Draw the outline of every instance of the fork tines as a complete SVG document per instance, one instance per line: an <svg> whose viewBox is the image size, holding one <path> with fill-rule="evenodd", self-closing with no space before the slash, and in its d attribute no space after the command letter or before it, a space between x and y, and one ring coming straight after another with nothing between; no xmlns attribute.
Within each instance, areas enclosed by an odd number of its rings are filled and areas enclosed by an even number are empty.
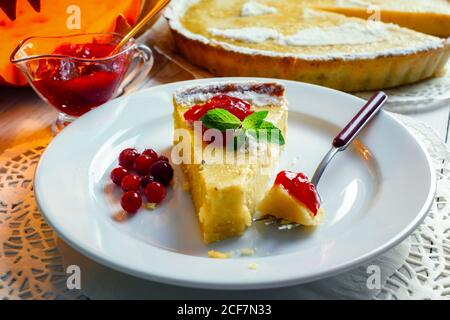
<svg viewBox="0 0 450 320"><path fill-rule="evenodd" d="M296 227L301 226L298 224L288 222L285 220L281 219L271 216L266 216L259 218L253 219L253 222L264 222L265 226L278 224L278 229L281 230L289 230Z"/></svg>

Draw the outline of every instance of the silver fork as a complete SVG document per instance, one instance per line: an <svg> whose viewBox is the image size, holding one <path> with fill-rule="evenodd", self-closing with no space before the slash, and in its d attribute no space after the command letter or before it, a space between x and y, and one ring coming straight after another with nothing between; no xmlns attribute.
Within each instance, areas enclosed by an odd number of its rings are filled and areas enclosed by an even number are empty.
<svg viewBox="0 0 450 320"><path fill-rule="evenodd" d="M336 154L347 149L347 147L351 144L361 131L381 109L387 100L388 98L386 94L380 91L374 94L344 128L333 140L331 149L327 153L318 166L310 182L317 188L320 180L325 170ZM265 222L266 225L278 224L278 229L289 229L300 226L298 224L290 223L286 223L274 217L266 216L265 217L253 219L254 222ZM319 193L320 202L322 202L322 200Z"/></svg>

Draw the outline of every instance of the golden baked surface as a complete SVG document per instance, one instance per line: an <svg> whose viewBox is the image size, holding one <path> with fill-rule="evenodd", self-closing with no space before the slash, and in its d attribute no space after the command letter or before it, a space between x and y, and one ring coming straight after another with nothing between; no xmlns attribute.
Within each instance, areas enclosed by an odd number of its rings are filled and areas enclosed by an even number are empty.
<svg viewBox="0 0 450 320"><path fill-rule="evenodd" d="M307 6L312 6L309 0L261 0L257 2L276 9L276 13L252 16L242 16L242 8L250 1L244 0L218 1L214 0L202 0L188 8L181 20L182 25L190 32L210 39L240 47L271 52L302 54L306 55L321 56L333 53L356 54L363 54L380 52L408 50L415 47L423 47L425 43L438 39L427 35L381 23L383 35L377 30L367 30L367 36L374 35L377 40L362 43L323 45L311 44L295 45L291 44L283 45L276 39L269 39L256 43L234 39L212 32L214 30L227 30L249 28L268 28L276 31L284 36L291 36L301 30L316 28L326 29L350 23L361 27L361 33L364 28L368 28L365 19L351 18L338 14L308 9ZM331 1L312 1L316 5L325 5ZM353 35L349 32L348 37L350 42Z"/></svg>
<svg viewBox="0 0 450 320"><path fill-rule="evenodd" d="M379 7L383 10L402 12L425 13L442 13L450 15L450 5L448 0L361 0L357 1L351 0L309 0L308 3L320 6L333 7L338 8L342 7L353 8L361 8L366 9L370 5Z"/></svg>
<svg viewBox="0 0 450 320"><path fill-rule="evenodd" d="M384 22L394 23L406 28L431 35L445 38L450 37L450 1L446 0L357 0L359 1L349 0L312 0L313 5L317 1L319 9L343 14L347 16L357 17L365 19L373 17L377 17Z"/></svg>

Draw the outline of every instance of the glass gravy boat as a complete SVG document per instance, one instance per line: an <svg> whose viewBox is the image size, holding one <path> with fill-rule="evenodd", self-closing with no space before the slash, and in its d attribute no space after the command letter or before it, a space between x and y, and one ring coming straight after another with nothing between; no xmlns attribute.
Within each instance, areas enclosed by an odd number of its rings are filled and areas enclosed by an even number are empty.
<svg viewBox="0 0 450 320"><path fill-rule="evenodd" d="M115 46L121 40L121 35L112 33L95 33L53 37L31 37L22 41L11 54L10 61L18 67L41 98L59 111L58 117L52 128L55 134L65 126L80 116L94 108L122 94L126 88L127 93L136 90L144 81L153 65L153 56L150 48L132 39L115 54L110 56Z"/></svg>

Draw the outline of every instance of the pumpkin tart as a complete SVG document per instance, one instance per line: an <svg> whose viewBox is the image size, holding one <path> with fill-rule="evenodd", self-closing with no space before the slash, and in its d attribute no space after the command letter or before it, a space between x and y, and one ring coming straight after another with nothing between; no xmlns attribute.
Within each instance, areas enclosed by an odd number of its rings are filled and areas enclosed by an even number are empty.
<svg viewBox="0 0 450 320"><path fill-rule="evenodd" d="M269 0L234 0L224 1L202 0L181 0L172 5L166 15L178 49L187 59L196 65L206 68L212 73L221 76L250 76L289 79L317 84L345 91L355 91L381 89L415 82L436 75L444 66L450 56L450 44L447 40L417 32L391 23L375 22L326 11L332 7L327 6L327 1Z"/></svg>

